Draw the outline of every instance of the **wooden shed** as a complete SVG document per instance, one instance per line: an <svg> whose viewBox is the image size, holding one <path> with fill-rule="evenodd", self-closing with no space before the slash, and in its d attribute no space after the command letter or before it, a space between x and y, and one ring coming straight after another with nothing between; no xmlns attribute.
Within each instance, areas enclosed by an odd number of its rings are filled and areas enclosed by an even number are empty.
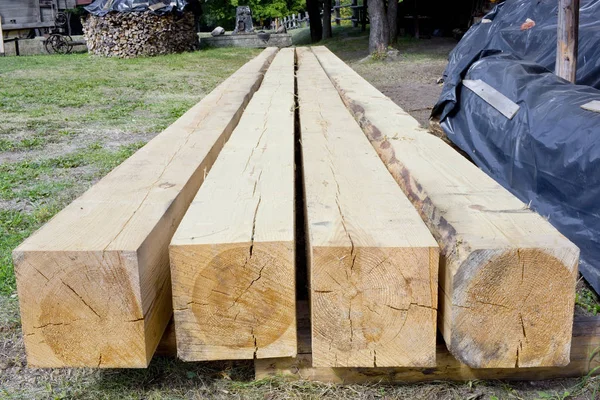
<svg viewBox="0 0 600 400"><path fill-rule="evenodd" d="M76 0L22 0L18 1L10 0L0 0L0 16L2 23L2 28L4 31L28 29L49 28L55 26L55 20L58 13L67 9L72 9L76 7L78 3Z"/></svg>

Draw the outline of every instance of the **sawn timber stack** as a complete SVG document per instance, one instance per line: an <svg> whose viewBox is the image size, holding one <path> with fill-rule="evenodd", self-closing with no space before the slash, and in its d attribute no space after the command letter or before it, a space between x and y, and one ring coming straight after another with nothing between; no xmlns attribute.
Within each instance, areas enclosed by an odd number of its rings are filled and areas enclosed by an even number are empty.
<svg viewBox="0 0 600 400"><path fill-rule="evenodd" d="M441 140L421 129L415 120L324 47L313 47L315 55L393 176L417 209L441 247L439 325L450 352L461 362L473 368L500 368L565 366L569 363L579 249L551 226L549 222L533 211Z"/></svg>
<svg viewBox="0 0 600 400"><path fill-rule="evenodd" d="M245 106L260 85L264 72L278 50L270 48L245 65L178 120L57 215L16 249L13 253L28 364L37 367L146 367L172 315L172 306L168 246L174 232L222 147L237 124Z"/></svg>
<svg viewBox="0 0 600 400"><path fill-rule="evenodd" d="M535 213L447 145L425 131L410 117L324 48L298 49L298 69L294 80L293 57L296 50L267 50L232 76L184 116L55 217L13 252L29 366L146 367L173 312L172 291L176 310L177 340L170 336L183 360L254 359L258 377L277 372L303 374L321 380L409 380L563 376L593 371L585 353L600 337L597 320L576 328L571 342L578 249ZM310 329L296 329L298 317L296 297L310 299ZM436 339L436 315L447 346ZM309 275L310 287L301 284L303 271Z"/></svg>
<svg viewBox="0 0 600 400"><path fill-rule="evenodd" d="M337 92L309 48L298 48L298 92L308 230L307 235L311 302L313 365L335 367L371 367L386 366L435 367L437 301L437 283L439 252L437 244L418 214L388 172L341 100Z"/></svg>
<svg viewBox="0 0 600 400"><path fill-rule="evenodd" d="M248 105L238 125L192 203L174 236L170 248L175 321L178 357L186 361L291 357L296 355L296 324L294 197L294 49L283 49L277 55L266 73L261 86Z"/></svg>

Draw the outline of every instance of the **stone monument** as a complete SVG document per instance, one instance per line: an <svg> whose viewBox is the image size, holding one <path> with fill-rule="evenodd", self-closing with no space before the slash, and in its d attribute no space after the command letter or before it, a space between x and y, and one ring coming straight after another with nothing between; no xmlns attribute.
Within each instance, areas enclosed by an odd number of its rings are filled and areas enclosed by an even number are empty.
<svg viewBox="0 0 600 400"><path fill-rule="evenodd" d="M201 37L201 45L216 47L240 47L255 48L278 47L280 48L292 46L292 39L291 35L278 31L275 33L261 31L255 32L253 26L251 10L249 6L238 6L236 10L235 30L230 34L225 34L223 27L218 27L211 33L211 37Z"/></svg>
<svg viewBox="0 0 600 400"><path fill-rule="evenodd" d="M232 34L247 34L254 33L252 18L252 14L249 6L238 6L236 9L236 21L235 28Z"/></svg>

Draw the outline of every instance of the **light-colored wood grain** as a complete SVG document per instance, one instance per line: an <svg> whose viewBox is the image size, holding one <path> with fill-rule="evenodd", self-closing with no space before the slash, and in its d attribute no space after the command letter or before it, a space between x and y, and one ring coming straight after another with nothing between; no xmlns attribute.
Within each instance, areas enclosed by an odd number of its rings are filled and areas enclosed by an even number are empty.
<svg viewBox="0 0 600 400"><path fill-rule="evenodd" d="M473 369L457 361L448 351L443 342L437 345L437 366L430 368L343 368L315 367L312 363L310 343L310 326L301 315L308 312L308 305L299 303L299 332L298 357L255 361L255 376L256 380L271 378L276 376L329 383L362 384L367 383L403 383L447 380L456 381L489 380L544 380L549 379L587 376L590 372L594 375L600 374L600 369L593 371L600 366L600 317L575 317L571 349L571 362L565 367L490 369ZM174 354L173 348L169 354Z"/></svg>
<svg viewBox="0 0 600 400"><path fill-rule="evenodd" d="M519 105L515 103L497 90L485 82L479 79L475 80L462 80L463 85L469 89L487 103L507 118L511 119L515 116L519 109Z"/></svg>
<svg viewBox="0 0 600 400"><path fill-rule="evenodd" d="M451 353L462 362L474 368L493 368L563 366L568 365L579 249L553 228L547 220L534 212L492 179L440 140L419 127L418 122L371 85L324 47L313 47L314 52L345 102L395 179L419 212L441 247L439 325Z"/></svg>
<svg viewBox="0 0 600 400"><path fill-rule="evenodd" d="M310 288L313 337L313 361L315 365L336 367L347 366L363 367L384 366L435 366L438 246L415 210L383 165L361 130L348 111L324 71L308 48L299 48L297 77L308 229Z"/></svg>
<svg viewBox="0 0 600 400"><path fill-rule="evenodd" d="M283 49L277 55L267 72L260 88L248 105L238 125L193 201L172 240L170 248L175 323L179 358L189 361L266 358L296 355L294 235L294 49Z"/></svg>
<svg viewBox="0 0 600 400"><path fill-rule="evenodd" d="M580 0L558 0L557 37L557 54L555 72L558 76L572 83L576 82L577 63L578 53L578 45Z"/></svg>
<svg viewBox="0 0 600 400"><path fill-rule="evenodd" d="M168 247L171 237L216 157L238 122L243 109L259 86L264 72L277 50L270 48L244 66L173 124L58 214L13 252L28 364L37 367L146 367L172 314L172 307Z"/></svg>
<svg viewBox="0 0 600 400"><path fill-rule="evenodd" d="M0 56L5 54L5 49L3 36L2 25L2 18L0 15Z"/></svg>

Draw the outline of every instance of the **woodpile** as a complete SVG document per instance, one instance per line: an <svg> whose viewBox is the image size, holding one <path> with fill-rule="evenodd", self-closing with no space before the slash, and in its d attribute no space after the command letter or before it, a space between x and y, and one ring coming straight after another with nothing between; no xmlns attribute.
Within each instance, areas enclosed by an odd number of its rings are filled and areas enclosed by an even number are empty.
<svg viewBox="0 0 600 400"><path fill-rule="evenodd" d="M84 36L90 53L98 56L128 58L143 56L150 56L191 51L198 48L199 42L195 27L195 21L193 13L187 12L180 15L174 13L159 15L149 12L111 13L104 16L88 15L83 25L84 29Z"/></svg>
<svg viewBox="0 0 600 400"><path fill-rule="evenodd" d="M39 367L146 367L158 348L161 354L176 352L185 361L254 359L257 377L285 374L326 381L413 381L437 379L520 378L533 379L586 374L599 364L587 355L600 341L600 319L572 322L579 250L549 224L437 137L421 129L416 121L375 89L325 48L268 49L234 74L187 113L36 232L13 252L28 364Z"/></svg>

